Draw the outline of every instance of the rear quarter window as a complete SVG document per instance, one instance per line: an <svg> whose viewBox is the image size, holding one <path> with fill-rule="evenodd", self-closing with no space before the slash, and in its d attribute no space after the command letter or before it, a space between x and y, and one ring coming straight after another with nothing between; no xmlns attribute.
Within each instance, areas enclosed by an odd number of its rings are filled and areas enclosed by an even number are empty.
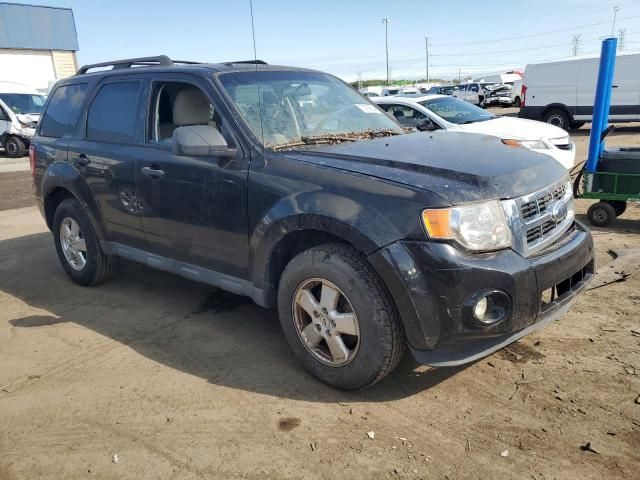
<svg viewBox="0 0 640 480"><path fill-rule="evenodd" d="M140 93L140 82L122 82L107 84L102 87L94 99L88 111L86 136L89 140L113 143L135 143L139 124L138 117L138 108Z"/></svg>
<svg viewBox="0 0 640 480"><path fill-rule="evenodd" d="M69 135L74 133L85 97L87 92L87 84L73 84L59 87L54 92L40 122L40 129L39 134L46 137L52 137L59 138L65 135Z"/></svg>

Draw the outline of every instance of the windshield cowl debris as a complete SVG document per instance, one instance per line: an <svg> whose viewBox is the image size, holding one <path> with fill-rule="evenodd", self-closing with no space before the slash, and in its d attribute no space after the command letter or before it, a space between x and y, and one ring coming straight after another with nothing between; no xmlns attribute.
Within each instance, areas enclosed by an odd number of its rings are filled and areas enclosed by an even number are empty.
<svg viewBox="0 0 640 480"><path fill-rule="evenodd" d="M283 144L274 145L272 144L266 144L265 147L275 150L285 150L303 146L320 145L330 145L357 141L397 135L402 133L392 130L369 130L361 132L352 132L344 134L331 134L308 136L302 136L299 140Z"/></svg>

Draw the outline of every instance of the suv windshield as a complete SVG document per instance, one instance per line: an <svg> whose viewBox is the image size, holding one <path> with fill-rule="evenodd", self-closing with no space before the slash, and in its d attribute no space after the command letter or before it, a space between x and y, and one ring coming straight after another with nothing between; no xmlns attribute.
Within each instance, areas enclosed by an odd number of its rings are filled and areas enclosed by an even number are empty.
<svg viewBox="0 0 640 480"><path fill-rule="evenodd" d="M492 114L468 102L452 97L444 97L421 101L419 103L445 120L452 123L459 124L465 124L489 120L497 117Z"/></svg>
<svg viewBox="0 0 640 480"><path fill-rule="evenodd" d="M262 138L266 146L273 147L312 143L333 142L371 138L379 135L400 134L404 131L391 119L350 87L333 77L322 73L293 71L254 71L222 74L219 78L225 89L257 137ZM258 77L259 88L255 82Z"/></svg>
<svg viewBox="0 0 640 480"><path fill-rule="evenodd" d="M0 94L0 99L16 114L38 114L42 113L45 101L44 97L40 95L8 93Z"/></svg>

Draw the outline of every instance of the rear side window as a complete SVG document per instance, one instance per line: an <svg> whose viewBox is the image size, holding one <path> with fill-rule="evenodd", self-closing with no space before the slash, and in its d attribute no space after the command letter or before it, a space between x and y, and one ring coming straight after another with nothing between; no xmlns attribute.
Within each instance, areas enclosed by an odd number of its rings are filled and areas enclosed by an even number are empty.
<svg viewBox="0 0 640 480"><path fill-rule="evenodd" d="M86 96L87 84L75 84L58 87L53 94L46 110L40 123L40 130L39 134L43 136L59 138L65 135L74 133L78 120L83 102Z"/></svg>
<svg viewBox="0 0 640 480"><path fill-rule="evenodd" d="M94 99L88 112L86 137L90 140L114 143L133 143L136 138L138 123L138 109L140 86L140 82L121 82L104 85Z"/></svg>

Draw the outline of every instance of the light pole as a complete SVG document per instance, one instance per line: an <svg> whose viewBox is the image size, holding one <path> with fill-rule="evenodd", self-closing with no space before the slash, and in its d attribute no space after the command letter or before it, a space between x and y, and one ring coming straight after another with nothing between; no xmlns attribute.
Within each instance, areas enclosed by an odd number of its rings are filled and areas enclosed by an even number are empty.
<svg viewBox="0 0 640 480"><path fill-rule="evenodd" d="M388 26L389 22L388 18L384 17L382 21L385 25L385 41L386 63L386 84L388 87L389 83L389 63L388 42Z"/></svg>
<svg viewBox="0 0 640 480"><path fill-rule="evenodd" d="M426 59L425 57L426 63L425 65L426 69L426 80L427 86L429 83L429 58L428 41L428 37L425 37L425 41Z"/></svg>

